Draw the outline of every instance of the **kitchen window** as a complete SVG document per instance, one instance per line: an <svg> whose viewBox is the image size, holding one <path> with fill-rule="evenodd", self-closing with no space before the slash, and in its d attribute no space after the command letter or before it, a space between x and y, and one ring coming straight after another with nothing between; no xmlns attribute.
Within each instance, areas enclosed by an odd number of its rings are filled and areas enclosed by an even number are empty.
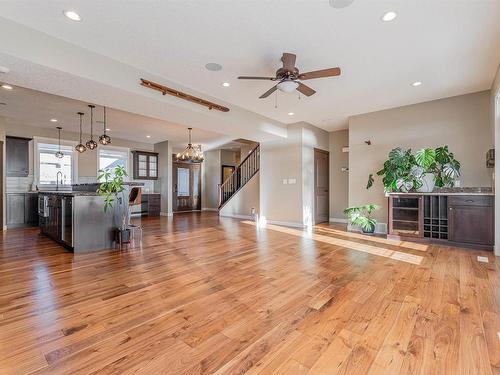
<svg viewBox="0 0 500 375"><path fill-rule="evenodd" d="M34 145L36 150L35 157L34 170L36 182L40 187L51 187L57 185L57 178L59 178L59 185L66 186L70 186L77 181L75 181L75 158L72 145L62 145L61 143L60 149L64 156L62 158L58 158L54 155L59 149L57 142L51 143L52 142L35 141Z"/></svg>
<svg viewBox="0 0 500 375"><path fill-rule="evenodd" d="M98 170L110 169L111 173L114 174L114 169L118 166L122 166L128 174L129 154L129 150L125 148L105 147L107 148L101 147L98 150Z"/></svg>

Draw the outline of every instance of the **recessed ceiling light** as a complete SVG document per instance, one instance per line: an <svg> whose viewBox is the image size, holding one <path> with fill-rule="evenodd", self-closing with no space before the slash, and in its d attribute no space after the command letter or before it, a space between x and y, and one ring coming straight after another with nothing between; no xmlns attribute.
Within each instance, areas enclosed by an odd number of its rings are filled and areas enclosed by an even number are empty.
<svg viewBox="0 0 500 375"><path fill-rule="evenodd" d="M107 131L111 131L111 129L109 128L104 129Z"/></svg>
<svg viewBox="0 0 500 375"><path fill-rule="evenodd" d="M420 81L416 81L411 84L413 87L417 87L423 84L422 83L421 81Z"/></svg>
<svg viewBox="0 0 500 375"><path fill-rule="evenodd" d="M336 8L344 8L352 4L354 0L329 0L329 3L331 7Z"/></svg>
<svg viewBox="0 0 500 375"><path fill-rule="evenodd" d="M50 122L54 122L54 123L58 122L58 120L54 118L50 119Z"/></svg>
<svg viewBox="0 0 500 375"><path fill-rule="evenodd" d="M147 139L148 138L152 137L150 135L146 135Z"/></svg>
<svg viewBox="0 0 500 375"><path fill-rule="evenodd" d="M14 88L10 85L6 84L2 84L2 85L1 87L7 90L11 90Z"/></svg>
<svg viewBox="0 0 500 375"><path fill-rule="evenodd" d="M396 12L392 11L388 11L381 17L382 21L387 22L393 21L397 16Z"/></svg>
<svg viewBox="0 0 500 375"><path fill-rule="evenodd" d="M78 22L82 21L82 19L80 15L74 11L70 10L67 10L63 11L63 13L66 17L73 21L77 21Z"/></svg>
<svg viewBox="0 0 500 375"><path fill-rule="evenodd" d="M219 71L223 68L222 67L220 64L216 63L207 63L205 66L206 69L210 71Z"/></svg>
<svg viewBox="0 0 500 375"><path fill-rule="evenodd" d="M289 112L288 114L289 116L293 116L294 114L294 112Z"/></svg>
<svg viewBox="0 0 500 375"><path fill-rule="evenodd" d="M229 87L230 85L230 83L228 82L223 82L222 85L224 87Z"/></svg>

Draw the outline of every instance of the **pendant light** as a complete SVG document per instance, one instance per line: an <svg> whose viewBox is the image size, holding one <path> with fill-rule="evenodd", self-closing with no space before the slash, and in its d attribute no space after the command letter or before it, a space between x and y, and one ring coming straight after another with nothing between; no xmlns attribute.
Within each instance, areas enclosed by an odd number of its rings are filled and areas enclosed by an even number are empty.
<svg viewBox="0 0 500 375"><path fill-rule="evenodd" d="M178 161L188 162L193 163L201 163L204 159L203 154L201 149L201 145L196 145L198 146L193 147L191 140L191 134L192 128L188 128L188 144L185 150L181 153L177 153L176 157Z"/></svg>
<svg viewBox="0 0 500 375"><path fill-rule="evenodd" d="M84 114L83 112L78 112L77 114L79 115L80 131L79 144L74 148L80 153L82 153L86 151L86 147L85 146L82 142L82 118Z"/></svg>
<svg viewBox="0 0 500 375"><path fill-rule="evenodd" d="M61 150L61 133L62 127L57 126L58 132L58 150L55 154L55 157L60 159L64 157L64 155Z"/></svg>
<svg viewBox="0 0 500 375"><path fill-rule="evenodd" d="M86 146L88 149L93 150L97 147L97 143L93 140L93 113L95 106L93 105L88 105L88 106L90 109L90 140L86 142Z"/></svg>
<svg viewBox="0 0 500 375"><path fill-rule="evenodd" d="M107 129L106 112L106 107L103 107L103 136L102 134L99 138L99 142L104 145L106 145L111 143L111 139L106 133Z"/></svg>

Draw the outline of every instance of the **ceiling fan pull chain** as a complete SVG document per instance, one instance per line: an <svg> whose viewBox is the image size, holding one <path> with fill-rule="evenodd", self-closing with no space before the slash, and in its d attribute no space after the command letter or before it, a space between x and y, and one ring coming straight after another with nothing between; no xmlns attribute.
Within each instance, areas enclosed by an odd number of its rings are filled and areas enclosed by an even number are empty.
<svg viewBox="0 0 500 375"><path fill-rule="evenodd" d="M275 109L279 108L278 107L278 90L274 91L276 92L275 97Z"/></svg>

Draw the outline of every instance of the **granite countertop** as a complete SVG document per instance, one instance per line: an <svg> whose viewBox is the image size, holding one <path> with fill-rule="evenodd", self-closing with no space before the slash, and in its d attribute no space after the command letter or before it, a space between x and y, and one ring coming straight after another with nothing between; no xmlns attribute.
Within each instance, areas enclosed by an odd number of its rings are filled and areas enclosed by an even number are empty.
<svg viewBox="0 0 500 375"><path fill-rule="evenodd" d="M494 196L495 194L491 188L487 187L463 187L459 188L435 188L432 193L411 192L407 193L401 192L395 192L389 194L393 195L481 195Z"/></svg>
<svg viewBox="0 0 500 375"><path fill-rule="evenodd" d="M40 191L37 193L42 194L52 195L56 194L58 195L77 196L95 196L99 195L96 192L92 191L67 191L62 190L64 191Z"/></svg>

